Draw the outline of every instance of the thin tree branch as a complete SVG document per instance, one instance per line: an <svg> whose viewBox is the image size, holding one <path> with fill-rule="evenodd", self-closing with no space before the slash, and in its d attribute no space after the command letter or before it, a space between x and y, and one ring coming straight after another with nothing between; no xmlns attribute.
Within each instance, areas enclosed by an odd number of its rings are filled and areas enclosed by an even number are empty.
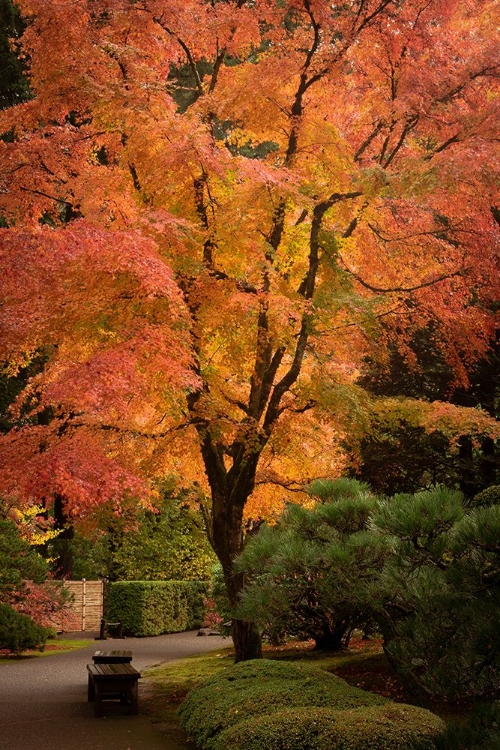
<svg viewBox="0 0 500 750"><path fill-rule="evenodd" d="M361 156L381 130L385 125L385 120L380 120L369 135L358 148L355 153L353 158L355 162L359 161Z"/></svg>
<svg viewBox="0 0 500 750"><path fill-rule="evenodd" d="M61 198L57 197L36 189L27 188L21 186L19 189L24 192L27 192L45 197L58 203L62 203L75 210L75 204L71 202Z"/></svg>
<svg viewBox="0 0 500 750"><path fill-rule="evenodd" d="M153 15L153 21L156 23L170 36L175 39L185 53L189 66L193 74L195 81L197 90L199 95L203 95L203 86L195 60L189 48L180 36L179 36L163 22L163 16L157 16Z"/></svg>
<svg viewBox="0 0 500 750"><path fill-rule="evenodd" d="M463 271L458 271L451 273L442 275L434 279L411 286L407 286L381 287L371 284L363 279L360 275L350 269L347 265L343 257L339 255L341 261L345 270L359 283L365 288L375 293L379 293L383 294L388 293L410 293L433 286L449 279L462 275Z"/></svg>

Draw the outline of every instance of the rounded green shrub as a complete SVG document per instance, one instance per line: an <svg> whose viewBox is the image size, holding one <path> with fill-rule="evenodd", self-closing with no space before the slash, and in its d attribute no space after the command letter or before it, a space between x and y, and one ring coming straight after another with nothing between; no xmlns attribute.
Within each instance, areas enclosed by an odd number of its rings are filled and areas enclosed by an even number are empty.
<svg viewBox="0 0 500 750"><path fill-rule="evenodd" d="M22 650L40 648L44 646L50 631L34 622L31 618L14 610L13 608L5 604L0 604L0 648L5 648L15 652L24 651Z"/></svg>
<svg viewBox="0 0 500 750"><path fill-rule="evenodd" d="M216 673L203 682L203 686L208 685L246 680L259 680L278 679L290 681L295 680L302 680L306 677L321 677L328 673L314 666L271 659L258 659L236 663ZM334 679L345 682L339 678L335 677ZM327 676L332 679L332 674Z"/></svg>
<svg viewBox="0 0 500 750"><path fill-rule="evenodd" d="M500 485L493 485L477 494L473 499L471 503L472 507L478 507L487 506L500 505Z"/></svg>
<svg viewBox="0 0 500 750"><path fill-rule="evenodd" d="M266 715L244 720L221 732L211 746L215 750L313 750L431 750L435 747L434 741L445 729L444 722L427 710L403 704L387 703L383 705L346 710L336 710L332 708L315 708L285 709Z"/></svg>
<svg viewBox="0 0 500 750"><path fill-rule="evenodd" d="M201 748L212 748L214 739L223 731L249 717L257 717L290 707L334 707L338 709L345 709L385 704L388 699L350 686L342 679L317 668L269 660L255 660L236 664L211 677L189 694L179 709L182 726Z"/></svg>

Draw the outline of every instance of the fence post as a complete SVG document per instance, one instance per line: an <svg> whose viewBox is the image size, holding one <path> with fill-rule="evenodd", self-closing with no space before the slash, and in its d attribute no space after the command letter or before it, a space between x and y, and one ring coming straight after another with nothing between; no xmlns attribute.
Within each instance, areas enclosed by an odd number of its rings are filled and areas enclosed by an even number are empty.
<svg viewBox="0 0 500 750"><path fill-rule="evenodd" d="M86 628L86 580L84 577L82 580L82 631L85 632Z"/></svg>

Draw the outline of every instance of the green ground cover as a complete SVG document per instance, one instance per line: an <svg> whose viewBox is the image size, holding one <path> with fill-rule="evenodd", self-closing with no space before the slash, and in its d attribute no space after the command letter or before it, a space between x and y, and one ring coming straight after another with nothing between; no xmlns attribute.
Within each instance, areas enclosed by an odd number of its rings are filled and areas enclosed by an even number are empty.
<svg viewBox="0 0 500 750"><path fill-rule="evenodd" d="M94 640L86 639L63 639L55 638L48 640L42 650L27 650L14 655L6 649L0 651L0 664L8 663L14 661L18 661L21 659L25 659L43 657L51 655L55 653L63 653L84 648L92 644Z"/></svg>

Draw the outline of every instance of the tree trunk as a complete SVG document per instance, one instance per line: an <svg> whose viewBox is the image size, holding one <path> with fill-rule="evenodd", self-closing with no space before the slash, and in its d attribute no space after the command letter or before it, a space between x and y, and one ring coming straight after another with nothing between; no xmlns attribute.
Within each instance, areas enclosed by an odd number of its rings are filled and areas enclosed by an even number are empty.
<svg viewBox="0 0 500 750"><path fill-rule="evenodd" d="M491 437L485 437L482 442L482 459L480 465L481 478L485 488L497 483L497 462L495 442Z"/></svg>
<svg viewBox="0 0 500 750"><path fill-rule="evenodd" d="M389 642L384 637L383 649L388 662L391 667L405 689L412 697L415 701L417 705L428 709L432 710L433 704L431 696L423 687L411 669L408 669L406 665L392 655L389 647Z"/></svg>
<svg viewBox="0 0 500 750"><path fill-rule="evenodd" d="M260 635L254 623L247 621L237 619L233 619L232 624L232 634L235 651L235 664L236 662L262 658L262 647Z"/></svg>
<svg viewBox="0 0 500 750"><path fill-rule="evenodd" d="M243 661L262 658L262 647L260 634L254 622L233 618L232 621L232 634L235 651L235 663ZM239 573L234 573L232 569L234 560L238 556L234 555L228 568L223 565L225 574L226 586L230 603L232 609L236 609L239 602L239 598L244 586L244 576ZM237 553L241 553L242 547L242 543Z"/></svg>
<svg viewBox="0 0 500 750"><path fill-rule="evenodd" d="M314 637L315 643L315 650L336 651L342 650L345 647L344 642L344 638L349 628L348 624L342 621L335 624L333 629L325 625L323 632Z"/></svg>
<svg viewBox="0 0 500 750"><path fill-rule="evenodd" d="M232 610L237 608L240 596L245 584L244 574L234 571L233 566L235 560L242 551L244 542L242 516L243 505L240 509L230 505L228 501L221 503L221 498L217 498L213 506L220 511L212 517L212 545L222 566L228 599ZM260 634L255 624L249 621L232 618L232 634L235 651L235 662L262 658L262 648ZM232 512L227 513L228 505Z"/></svg>
<svg viewBox="0 0 500 750"><path fill-rule="evenodd" d="M56 553L56 559L54 565L56 578L66 580L70 580L73 575L74 558L73 549L74 528L68 521L66 515L64 505L64 497L57 492L54 496L54 529L60 532L54 541L53 546Z"/></svg>
<svg viewBox="0 0 500 750"><path fill-rule="evenodd" d="M230 607L233 612L237 609L241 593L244 587L244 575L234 570L234 563L244 548L244 528L243 515L245 504L254 490L257 467L260 455L267 441L261 434L250 431L250 435L240 437L234 442L230 451L214 440L204 424L199 422L197 427L200 438L201 453L211 491L211 509L208 528L210 542L222 567ZM262 657L261 641L259 633L254 623L233 618L232 630L236 662L254 659ZM195 413L199 394L194 394L190 402L190 410ZM228 469L224 457L229 453L233 459L233 465ZM252 437L255 444L250 450L247 443Z"/></svg>
<svg viewBox="0 0 500 750"><path fill-rule="evenodd" d="M474 475L473 446L472 441L469 435L462 435L459 440L459 453L460 489L467 499L473 497L477 492L477 487Z"/></svg>

